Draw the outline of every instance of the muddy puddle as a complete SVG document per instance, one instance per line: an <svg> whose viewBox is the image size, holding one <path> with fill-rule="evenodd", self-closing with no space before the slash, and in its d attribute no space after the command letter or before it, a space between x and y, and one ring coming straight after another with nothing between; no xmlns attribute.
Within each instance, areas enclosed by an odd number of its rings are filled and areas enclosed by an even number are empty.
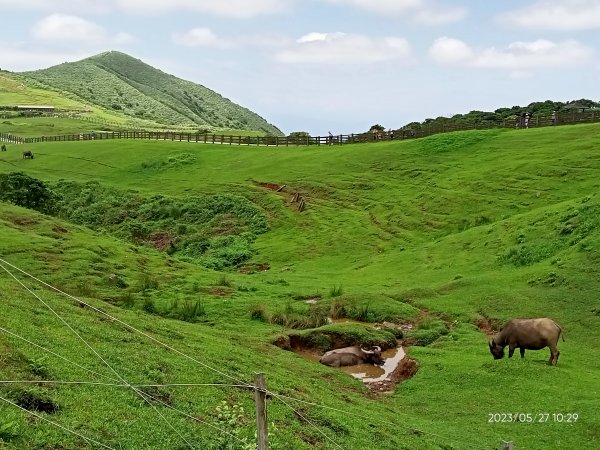
<svg viewBox="0 0 600 450"><path fill-rule="evenodd" d="M368 364L362 364L351 366L341 367L340 370L361 380L366 383L372 383L384 381L391 378L392 373L396 370L399 364L406 355L405 351L401 346L383 351L382 355L385 359L383 366L379 366Z"/></svg>
<svg viewBox="0 0 600 450"><path fill-rule="evenodd" d="M418 362L407 357L405 348L399 346L381 352L385 360L383 366L378 366L367 364L363 364L352 366L340 367L339 370L364 382L372 392L392 393L397 384L413 376L418 371ZM309 360L319 363L321 355L310 349L295 350L295 352Z"/></svg>

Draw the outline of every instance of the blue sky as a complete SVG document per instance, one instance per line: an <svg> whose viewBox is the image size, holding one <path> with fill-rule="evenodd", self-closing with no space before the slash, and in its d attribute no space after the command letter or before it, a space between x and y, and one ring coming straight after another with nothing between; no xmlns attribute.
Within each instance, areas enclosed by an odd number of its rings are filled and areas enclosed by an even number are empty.
<svg viewBox="0 0 600 450"><path fill-rule="evenodd" d="M15 71L31 70L80 59L108 50L120 50L178 77L197 82L254 111L286 132L307 131L314 135L360 132L375 124L397 128L409 122L477 110L488 110L550 99L562 102L586 97L599 102L600 0L457 1L435 0L0 0L3 21L0 30L0 68Z"/></svg>

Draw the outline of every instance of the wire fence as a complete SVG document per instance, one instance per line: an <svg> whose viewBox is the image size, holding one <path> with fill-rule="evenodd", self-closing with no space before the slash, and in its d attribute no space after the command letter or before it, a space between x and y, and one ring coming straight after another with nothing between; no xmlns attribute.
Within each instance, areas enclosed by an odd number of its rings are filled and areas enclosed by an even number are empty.
<svg viewBox="0 0 600 450"><path fill-rule="evenodd" d="M154 403L158 403L163 408L169 410L202 424L230 437L234 441L242 441L239 437L203 419L175 408L148 392L144 388L195 388L210 387L258 390L258 386L240 380L165 343L84 301L64 292L5 260L0 257L0 267L23 288L41 302L64 324L114 373L115 377L101 374L85 367L12 331L0 326L0 331L23 341L88 372L93 375L99 376L111 382L103 382L79 380L0 380L0 385L32 384L37 385L93 386L100 387L130 389L153 407L161 419L191 448L195 448L191 442L160 412ZM125 380L114 367L108 364L104 358L53 308L35 292L16 277L9 268L34 281L106 317L130 330L143 336L155 343L217 374L235 382L236 383L181 383L159 384L133 384ZM304 414L290 404L291 401L336 412L346 415L366 419L364 415L314 402L307 401L279 394L265 389L265 393L280 402L306 424L317 431L332 446L339 449L344 448ZM394 433L399 429L405 429L409 435L422 435L454 445L458 444L463 448L480 448L482 446L463 441L459 442L454 439L432 432L420 430L404 423L410 417L407 413L403 423L393 423L374 417L369 417L368 421L378 422L389 427ZM0 400L59 428L68 433L73 434L89 442L105 448L113 448L80 433L48 419L15 403L9 399L0 396Z"/></svg>

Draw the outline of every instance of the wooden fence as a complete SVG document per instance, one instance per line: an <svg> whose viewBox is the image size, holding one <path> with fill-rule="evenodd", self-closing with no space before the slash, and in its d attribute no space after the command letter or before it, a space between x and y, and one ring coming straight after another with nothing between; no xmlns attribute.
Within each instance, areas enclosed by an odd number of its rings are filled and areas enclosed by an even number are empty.
<svg viewBox="0 0 600 450"><path fill-rule="evenodd" d="M28 143L120 139L171 141L246 146L325 146L382 141L387 140L400 140L418 138L441 133L479 129L506 128L534 128L596 122L600 122L600 111L578 112L574 111L557 113L550 116L531 116L526 125L523 117L495 122L488 121L480 123L459 123L450 119L394 130L393 134L388 132L351 134L350 135L285 137L271 136L247 136L216 134L162 131L134 131L130 130L109 132L94 132L78 134L24 138L0 132L0 141L16 143Z"/></svg>

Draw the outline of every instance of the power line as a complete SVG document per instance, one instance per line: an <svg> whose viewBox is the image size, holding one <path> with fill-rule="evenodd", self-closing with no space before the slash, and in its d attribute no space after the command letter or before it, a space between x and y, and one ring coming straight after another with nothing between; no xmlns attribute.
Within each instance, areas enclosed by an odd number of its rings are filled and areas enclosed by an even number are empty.
<svg viewBox="0 0 600 450"><path fill-rule="evenodd" d="M71 381L49 380L0 380L0 384L44 384L67 385L85 385L96 386L138 388L163 387L163 388L174 387L225 387L229 388L234 387L247 388L247 385L220 384L212 383L182 383L160 384L131 384L107 383L88 381Z"/></svg>
<svg viewBox="0 0 600 450"><path fill-rule="evenodd" d="M79 433L69 429L36 413L25 408L1 396L0 395L0 400L1 400L18 408L23 411L51 424L69 433L80 437L89 442L110 450L117 450L113 448L99 442L93 439L87 437Z"/></svg>
<svg viewBox="0 0 600 450"><path fill-rule="evenodd" d="M272 395L301 403L308 405L325 409L365 419L363 415L320 404L302 400L283 395L279 395L269 392ZM456 442L456 440L434 433L426 432L416 428L403 425L376 418L370 418L368 419L391 426L403 428L409 431L421 433L421 434L433 436L444 440L448 442ZM478 449L481 447L461 442L463 445L473 448Z"/></svg>
<svg viewBox="0 0 600 450"><path fill-rule="evenodd" d="M152 407L155 411L168 426L181 437L182 440L187 443L190 448L195 449L195 447L189 442L184 437L168 420L145 396L140 390L133 387L83 338L78 332L47 303L39 296L31 290L7 269L4 265L0 264L0 267L3 269L19 284L37 299L48 309L74 334L124 383L128 384L132 390Z"/></svg>
<svg viewBox="0 0 600 450"><path fill-rule="evenodd" d="M114 381L118 381L118 380L107 375L102 374L87 368L60 355L61 354L56 353L51 350L37 344L4 328L0 326L0 331L4 332L12 336L22 340L33 346L51 354L73 365L82 369L87 372L91 373L100 377L108 379Z"/></svg>
<svg viewBox="0 0 600 450"><path fill-rule="evenodd" d="M165 421L191 448L194 448L160 413L153 404L148 401L146 397L157 401L167 408L179 413L195 421L209 426L241 442L243 442L240 438L229 432L197 417L192 416L167 404L147 393L141 391L126 381L90 346L79 334L50 307L11 273L7 268L0 264L0 267L4 270L24 288L33 295L45 305L75 333L123 382L141 396ZM0 263L4 263L12 267L33 279L79 302L88 306L94 310L103 314L131 329L149 338L153 341L170 348L167 344L163 344L159 341L129 325L80 300L53 287L0 258ZM241 382L242 384L229 385L232 387L238 387L255 389L253 385L247 383ZM180 354L206 367L210 367L179 351L172 349L178 354ZM31 344L31 342L9 331L2 328L2 330ZM194 384L173 384L173 386L194 386ZM39 345L32 343L36 347L47 350ZM223 386L218 384L205 384L206 385ZM225 374L228 378L236 380L232 377ZM118 381L110 377L106 378L116 381ZM220 373L220 370L212 369ZM65 358L55 354L63 359ZM200 386L203 384L196 384Z"/></svg>
<svg viewBox="0 0 600 450"><path fill-rule="evenodd" d="M242 384L221 385L219 386L239 387L243 388L256 389L253 385L239 380L232 376L210 366L164 343L144 332L109 314L47 283L10 263L0 257L0 263L6 264L25 275L47 287L80 303L130 329L138 333L167 349L221 375L238 382ZM362 415L319 404L281 395L267 390L266 392L276 398L301 418L323 435L338 448L342 448L308 419L282 399L286 399L342 413L343 414L364 418ZM410 431L432 436L449 442L456 441L447 437L394 423L379 419L374 419L375 421L396 427L403 428ZM180 411L179 412L193 419L214 427L213 425ZM176 384L176 386L196 386L193 384ZM143 385L138 385L134 386L128 383L129 388L143 387ZM467 446L473 448L480 448L474 445L463 443ZM163 403L163 405L171 409L176 410L169 405ZM0 264L1 267L10 274L7 269Z"/></svg>
<svg viewBox="0 0 600 450"><path fill-rule="evenodd" d="M129 329L138 333L159 345L171 351L204 367L236 382L247 385L249 388L253 388L252 384L247 383L206 364L184 353L165 343L113 316L97 308L92 305L81 300L49 284L27 272L0 258L0 263L6 264L30 278L47 287L80 303L122 325Z"/></svg>
<svg viewBox="0 0 600 450"><path fill-rule="evenodd" d="M295 413L299 417L306 422L312 427L314 428L330 442L336 447L342 450L345 450L324 432L315 425L308 419L306 417L291 406L276 394L270 393L272 395L280 401Z"/></svg>

